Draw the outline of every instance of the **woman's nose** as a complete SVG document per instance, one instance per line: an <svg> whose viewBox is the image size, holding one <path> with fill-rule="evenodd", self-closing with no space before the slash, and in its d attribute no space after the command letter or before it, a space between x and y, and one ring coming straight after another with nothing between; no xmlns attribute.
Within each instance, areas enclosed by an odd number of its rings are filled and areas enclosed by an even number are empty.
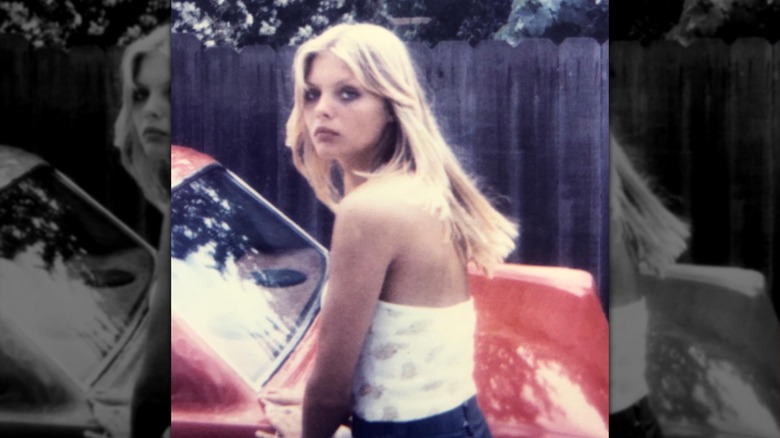
<svg viewBox="0 0 780 438"><path fill-rule="evenodd" d="M332 100L323 94L318 100L315 109L315 114L320 117L330 118L333 114L333 104Z"/></svg>
<svg viewBox="0 0 780 438"><path fill-rule="evenodd" d="M164 96L157 94L152 94L147 101L144 110L145 116L159 119L163 119L169 117L170 107L170 101Z"/></svg>

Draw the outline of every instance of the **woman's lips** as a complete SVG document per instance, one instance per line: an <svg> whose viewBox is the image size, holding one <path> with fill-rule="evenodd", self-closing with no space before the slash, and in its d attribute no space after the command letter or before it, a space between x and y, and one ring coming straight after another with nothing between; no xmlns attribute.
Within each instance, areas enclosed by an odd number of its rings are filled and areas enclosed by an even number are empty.
<svg viewBox="0 0 780 438"><path fill-rule="evenodd" d="M163 130L155 128L148 128L143 131L143 136L147 141L154 142L162 142L166 141L169 137L168 133Z"/></svg>
<svg viewBox="0 0 780 438"><path fill-rule="evenodd" d="M320 140L325 141L332 139L339 135L337 132L331 129L323 127L318 127L314 132L314 137Z"/></svg>

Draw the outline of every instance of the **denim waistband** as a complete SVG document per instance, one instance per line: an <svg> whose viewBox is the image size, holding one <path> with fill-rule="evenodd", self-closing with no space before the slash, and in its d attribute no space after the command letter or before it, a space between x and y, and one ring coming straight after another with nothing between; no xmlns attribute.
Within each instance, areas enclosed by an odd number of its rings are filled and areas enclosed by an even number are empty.
<svg viewBox="0 0 780 438"><path fill-rule="evenodd" d="M442 413L420 419L408 421L367 421L353 414L352 425L353 438L370 437L421 437L455 433L463 433L463 436L474 436L474 428L486 428L484 416L478 404L475 395L456 407Z"/></svg>

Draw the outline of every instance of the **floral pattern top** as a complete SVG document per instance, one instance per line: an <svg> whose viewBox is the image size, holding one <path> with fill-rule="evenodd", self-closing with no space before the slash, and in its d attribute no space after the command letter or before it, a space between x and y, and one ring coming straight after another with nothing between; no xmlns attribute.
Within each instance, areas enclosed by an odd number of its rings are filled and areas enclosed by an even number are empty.
<svg viewBox="0 0 780 438"><path fill-rule="evenodd" d="M385 302L380 300L360 355L353 386L354 404L353 411L367 421L408 421L423 418L450 410L475 394L476 388L473 380L474 358L474 334L476 318L472 299L452 306L441 308L409 306Z"/></svg>

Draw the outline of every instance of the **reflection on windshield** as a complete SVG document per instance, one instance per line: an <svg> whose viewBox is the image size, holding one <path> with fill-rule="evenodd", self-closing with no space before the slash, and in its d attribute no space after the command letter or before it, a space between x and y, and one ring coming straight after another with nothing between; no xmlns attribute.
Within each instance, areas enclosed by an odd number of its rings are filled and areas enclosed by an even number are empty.
<svg viewBox="0 0 780 438"><path fill-rule="evenodd" d="M66 384L88 387L115 352L117 345L138 315L153 272L154 261L150 251L95 206L82 197L69 183L59 177L50 167L42 165L0 191L0 318L4 332L0 339L0 374L8 384L0 393L3 408L58 403L51 367L59 366L73 381Z"/></svg>
<svg viewBox="0 0 780 438"><path fill-rule="evenodd" d="M172 309L209 345L249 383L254 386L262 385L274 370L280 359L294 344L313 317L325 269L325 252L219 166L205 169L197 178L184 183L173 191L172 209Z"/></svg>

